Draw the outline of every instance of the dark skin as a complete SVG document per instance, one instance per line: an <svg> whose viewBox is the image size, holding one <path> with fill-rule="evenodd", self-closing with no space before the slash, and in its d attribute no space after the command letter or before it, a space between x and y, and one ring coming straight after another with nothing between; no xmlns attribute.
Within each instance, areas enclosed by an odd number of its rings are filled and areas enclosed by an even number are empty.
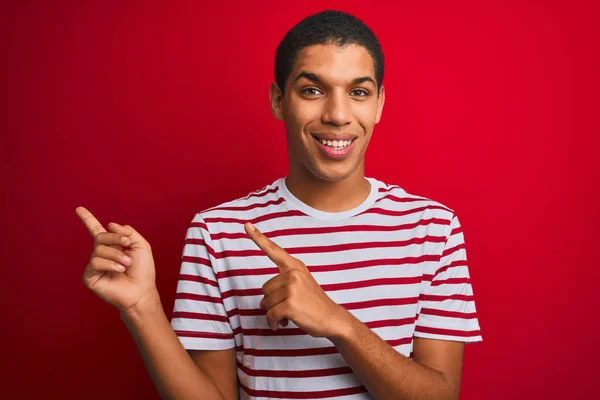
<svg viewBox="0 0 600 400"><path fill-rule="evenodd" d="M337 47L333 45L314 45L302 50L287 81L284 95L275 82L271 85L270 99L273 115L285 123L289 157L289 172L286 183L290 191L306 204L321 211L339 212L351 209L362 203L369 194L370 186L364 176L364 155L373 132L374 125L380 120L385 100L385 89L376 87L373 61L367 50L360 46ZM249 224L245 230L251 238L280 269L280 274L266 282L262 288L265 295L260 305L267 310L267 323L274 331L290 320L313 336L329 338L375 399L457 399L459 393L464 347L462 342L415 338L413 344L413 360L401 355L343 308L335 303L325 294L304 264L290 255ZM344 159L329 159L320 149L312 134L324 132L339 134L350 134L355 137L353 150Z"/></svg>
<svg viewBox="0 0 600 400"><path fill-rule="evenodd" d="M300 51L296 63L287 80L284 97L276 83L271 84L270 99L272 113L276 118L284 121L287 138L289 162L289 171L286 183L291 192L306 204L323 211L334 212L348 210L362 203L368 195L370 187L364 176L364 154L372 135L374 125L380 120L385 98L385 87L377 89L372 60L364 48L349 47L341 52L333 46L311 46ZM347 159L334 161L326 159L319 150L311 134L323 132L350 134L357 137L353 144L354 148ZM357 84L352 81L365 77L370 79Z"/></svg>
<svg viewBox="0 0 600 400"><path fill-rule="evenodd" d="M338 212L354 208L365 200L369 192L369 184L364 177L364 154L376 123L380 120L385 98L384 87L376 88L372 59L364 48L356 46L341 49L329 46L311 46L301 51L287 83L285 97L274 83L271 88L271 105L274 116L285 122L290 164L287 185L293 194L311 207L328 212ZM134 339L150 375L162 398L169 399L237 399L238 393L236 353L234 348L223 350L185 350L165 315L155 283L155 268L150 244L132 226L109 223L106 228L84 207L78 207L75 211L94 239L94 249L83 275L84 285L99 297L119 310L121 317ZM280 273L265 283L262 288L265 295L261 303L267 314L267 323L273 330L290 320L313 336L327 338L333 343L375 399L454 399L458 397L464 343L415 338L413 344L413 361L398 353L369 329L326 295L302 262L292 257L257 230L246 224L247 234L280 269ZM315 133L351 135L354 139L350 153L343 158L332 159L319 150L318 143L311 135Z"/></svg>

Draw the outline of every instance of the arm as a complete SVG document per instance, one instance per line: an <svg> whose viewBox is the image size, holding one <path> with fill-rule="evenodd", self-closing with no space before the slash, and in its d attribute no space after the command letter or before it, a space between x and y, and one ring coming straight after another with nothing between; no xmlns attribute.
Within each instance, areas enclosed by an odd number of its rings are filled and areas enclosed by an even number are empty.
<svg viewBox="0 0 600 400"><path fill-rule="evenodd" d="M157 293L143 305L140 301L138 306L121 314L122 319L132 335L141 354L147 369L161 397L165 399L237 399L237 385L235 349L216 351L194 351L188 354L180 342L172 328L164 312Z"/></svg>
<svg viewBox="0 0 600 400"><path fill-rule="evenodd" d="M165 316L155 283L155 267L150 244L136 231L130 226L110 223L108 233L97 219L84 207L77 207L76 212L94 239L94 249L83 275L83 283L100 298L118 309L125 324L131 333L142 356L149 373L162 398L193 399L237 399L237 388L235 350L193 352L194 361L187 353Z"/></svg>
<svg viewBox="0 0 600 400"><path fill-rule="evenodd" d="M266 282L262 289L265 294L260 306L267 311L267 324L275 331L280 323L285 326L285 319L290 320L313 337L325 337L331 340L368 390L378 399L453 399L458 397L464 347L464 342L473 342L481 339L466 262L462 231L457 219L453 218L448 230L449 237L438 263L432 263L431 284L425 288L414 335L414 361L402 356L341 306L333 302L317 283L306 266L299 260L294 258L249 224L245 227L247 233L280 269L280 274Z"/></svg>
<svg viewBox="0 0 600 400"><path fill-rule="evenodd" d="M464 344L460 342L414 338L413 361L397 352L356 318L344 310L346 315L342 330L334 336L329 338L374 398L379 400L394 399L418 400L433 399L457 399L459 391L463 356Z"/></svg>
<svg viewBox="0 0 600 400"><path fill-rule="evenodd" d="M342 355L372 394L378 399L398 398L403 399L457 399L459 393L464 347L464 342L471 342L481 340L467 265L463 233L458 219L454 215L448 228L448 235L439 263L430 265L431 269L426 272L432 276L432 282L425 288L415 329L413 344L413 361L394 351L391 347L345 310L340 307L342 313L340 328L330 338Z"/></svg>

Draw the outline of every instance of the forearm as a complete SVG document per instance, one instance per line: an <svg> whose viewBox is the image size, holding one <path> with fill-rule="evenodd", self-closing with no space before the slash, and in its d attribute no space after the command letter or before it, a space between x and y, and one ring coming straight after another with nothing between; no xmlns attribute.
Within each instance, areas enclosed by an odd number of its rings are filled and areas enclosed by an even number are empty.
<svg viewBox="0 0 600 400"><path fill-rule="evenodd" d="M343 332L330 339L372 396L377 400L398 399L412 400L447 399L454 399L455 395L441 372L419 364L397 352L356 318L346 311L347 317Z"/></svg>
<svg viewBox="0 0 600 400"><path fill-rule="evenodd" d="M196 365L180 342L172 328L164 312L157 294L154 299L144 306L121 315L121 317L134 339L148 371L161 397L165 399L223 399L219 390L210 378Z"/></svg>

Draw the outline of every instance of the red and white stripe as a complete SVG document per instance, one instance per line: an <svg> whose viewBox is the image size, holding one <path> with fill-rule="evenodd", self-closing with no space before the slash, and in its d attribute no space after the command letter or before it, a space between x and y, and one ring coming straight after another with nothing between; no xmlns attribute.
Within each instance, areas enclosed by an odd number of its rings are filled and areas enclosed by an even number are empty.
<svg viewBox="0 0 600 400"><path fill-rule="evenodd" d="M401 354L411 358L413 337L474 342L482 340L467 263L463 232L459 222L452 210L432 200L410 194L400 188L370 178L372 193L362 206L340 218L342 214L322 213L302 204L287 191L283 178L256 192L197 214L191 223L185 239L172 321L172 326L186 349L218 350L236 348L241 398L330 398L369 399L367 391L329 340L311 337L293 323L274 332L268 328L264 311L259 306L263 284L280 272L245 234L243 224L249 220L274 242L305 263L316 280L331 299L344 307Z"/></svg>

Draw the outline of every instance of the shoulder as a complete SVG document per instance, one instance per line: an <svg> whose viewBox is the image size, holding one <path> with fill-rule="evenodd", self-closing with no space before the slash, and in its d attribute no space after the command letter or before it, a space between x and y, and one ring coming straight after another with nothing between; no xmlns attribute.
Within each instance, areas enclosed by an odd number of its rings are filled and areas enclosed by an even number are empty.
<svg viewBox="0 0 600 400"><path fill-rule="evenodd" d="M408 191L401 186L396 184L391 184L372 178L368 178L378 186L378 197L374 206L387 210L410 211L427 211L444 216L444 218L450 219L454 216L455 210L444 203L428 197Z"/></svg>
<svg viewBox="0 0 600 400"><path fill-rule="evenodd" d="M203 220L226 216L243 218L252 213L251 211L271 206L276 206L284 201L280 194L279 185L280 178L271 183L258 190L253 191L242 197L228 201L198 212L195 217Z"/></svg>

